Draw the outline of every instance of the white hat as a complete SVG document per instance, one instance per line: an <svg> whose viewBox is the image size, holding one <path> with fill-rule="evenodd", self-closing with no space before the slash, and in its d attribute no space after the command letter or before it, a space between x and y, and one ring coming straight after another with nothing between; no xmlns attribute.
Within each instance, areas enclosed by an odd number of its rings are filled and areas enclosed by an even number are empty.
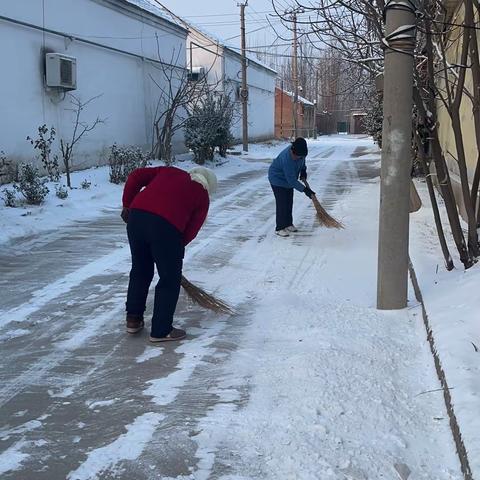
<svg viewBox="0 0 480 480"><path fill-rule="evenodd" d="M189 173L192 180L197 182L201 184L207 191L210 196L216 191L217 187L217 179L215 173L211 170L205 167L194 167Z"/></svg>

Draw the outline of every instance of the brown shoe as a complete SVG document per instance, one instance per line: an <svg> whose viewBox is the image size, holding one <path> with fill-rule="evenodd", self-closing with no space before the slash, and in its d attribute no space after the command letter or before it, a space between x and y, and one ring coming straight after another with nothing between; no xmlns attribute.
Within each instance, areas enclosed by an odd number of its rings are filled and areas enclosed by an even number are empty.
<svg viewBox="0 0 480 480"><path fill-rule="evenodd" d="M172 328L171 332L166 336L164 337L154 337L150 336L150 342L154 343L158 343L172 341L176 341L184 339L186 336L186 331L182 330L183 329Z"/></svg>
<svg viewBox="0 0 480 480"><path fill-rule="evenodd" d="M139 332L143 329L144 325L144 322L143 315L129 314L127 314L126 319L126 328L127 332L131 334L135 334Z"/></svg>

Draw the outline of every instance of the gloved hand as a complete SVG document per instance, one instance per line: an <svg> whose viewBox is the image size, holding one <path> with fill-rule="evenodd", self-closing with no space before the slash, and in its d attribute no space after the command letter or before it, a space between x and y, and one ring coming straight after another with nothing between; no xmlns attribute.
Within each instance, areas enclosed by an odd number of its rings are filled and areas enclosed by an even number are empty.
<svg viewBox="0 0 480 480"><path fill-rule="evenodd" d="M307 197L311 199L314 194L315 196L315 192L310 189L311 188L305 187L304 192Z"/></svg>
<svg viewBox="0 0 480 480"><path fill-rule="evenodd" d="M122 219L125 223L128 223L129 209L125 207L123 207L122 210L121 215L120 215Z"/></svg>

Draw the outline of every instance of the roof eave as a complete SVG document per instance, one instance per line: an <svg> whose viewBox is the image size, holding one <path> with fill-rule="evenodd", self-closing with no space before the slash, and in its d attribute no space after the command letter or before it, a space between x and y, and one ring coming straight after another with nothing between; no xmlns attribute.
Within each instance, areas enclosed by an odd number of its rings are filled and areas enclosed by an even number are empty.
<svg viewBox="0 0 480 480"><path fill-rule="evenodd" d="M143 8L139 5L132 3L127 0L103 0L103 1L111 4L115 4L123 9L128 10L134 11L140 13L140 11L143 16L147 16L166 27L179 33L186 37L188 34L188 29L180 24L173 21L167 18L163 17Z"/></svg>

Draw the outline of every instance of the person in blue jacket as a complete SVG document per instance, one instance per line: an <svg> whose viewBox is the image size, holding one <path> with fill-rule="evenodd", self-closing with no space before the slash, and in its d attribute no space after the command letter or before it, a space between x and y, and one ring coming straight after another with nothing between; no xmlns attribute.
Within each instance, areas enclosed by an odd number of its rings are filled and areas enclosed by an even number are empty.
<svg viewBox="0 0 480 480"><path fill-rule="evenodd" d="M292 232L298 232L297 228L294 226L292 213L293 207L293 189L302 192L310 198L316 193L302 184L298 179L306 181L307 175L305 159L308 154L307 141L303 138L299 137L288 147L283 150L274 160L269 168L268 177L270 183L275 197L276 205L276 234L282 237L287 237Z"/></svg>

